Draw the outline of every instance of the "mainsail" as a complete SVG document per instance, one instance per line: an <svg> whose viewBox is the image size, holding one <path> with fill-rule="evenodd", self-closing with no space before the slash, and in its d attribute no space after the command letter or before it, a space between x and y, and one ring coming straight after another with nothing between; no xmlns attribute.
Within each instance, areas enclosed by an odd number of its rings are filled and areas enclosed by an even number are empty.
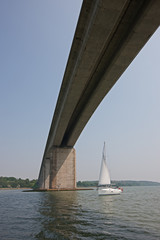
<svg viewBox="0 0 160 240"><path fill-rule="evenodd" d="M100 173L99 180L99 186L102 185L110 185L111 181L110 183L110 177L106 162L106 156L105 145L105 141L104 143L103 152L102 156L102 160Z"/></svg>

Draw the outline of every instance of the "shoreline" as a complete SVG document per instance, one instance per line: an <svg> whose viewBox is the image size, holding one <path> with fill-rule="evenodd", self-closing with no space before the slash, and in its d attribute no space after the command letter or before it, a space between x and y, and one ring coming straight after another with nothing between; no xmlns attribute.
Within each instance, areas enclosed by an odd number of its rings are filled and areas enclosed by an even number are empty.
<svg viewBox="0 0 160 240"><path fill-rule="evenodd" d="M68 191L75 191L90 190L95 190L93 188L89 188L85 187L87 188L83 187L85 188L78 188L72 189L68 189L62 188L64 189L38 189L24 190L24 192L52 192L53 190L53 192Z"/></svg>
<svg viewBox="0 0 160 240"><path fill-rule="evenodd" d="M19 189L24 190L26 189L27 190L32 190L32 188L0 188L0 190L21 190Z"/></svg>
<svg viewBox="0 0 160 240"><path fill-rule="evenodd" d="M75 191L90 190L94 190L93 188L89 188L85 187L87 188L83 187L85 188L80 187L82 188L68 189L39 189L25 188L0 188L0 192L2 190L24 190L24 192L43 192L58 191Z"/></svg>

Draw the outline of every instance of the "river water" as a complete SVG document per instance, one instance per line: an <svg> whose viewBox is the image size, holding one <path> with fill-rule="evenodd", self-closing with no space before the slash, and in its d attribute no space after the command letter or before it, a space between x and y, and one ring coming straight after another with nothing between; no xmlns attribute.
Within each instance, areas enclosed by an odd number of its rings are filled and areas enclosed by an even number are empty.
<svg viewBox="0 0 160 240"><path fill-rule="evenodd" d="M160 187L125 187L124 191L121 195L111 196L98 196L97 191L95 190L86 191L54 192L24 192L21 190L0 190L0 240L33 240L31 239L48 240L54 239L61 240L79 239L94 240L100 240L112 239L116 240L120 239L133 240L160 240Z"/></svg>

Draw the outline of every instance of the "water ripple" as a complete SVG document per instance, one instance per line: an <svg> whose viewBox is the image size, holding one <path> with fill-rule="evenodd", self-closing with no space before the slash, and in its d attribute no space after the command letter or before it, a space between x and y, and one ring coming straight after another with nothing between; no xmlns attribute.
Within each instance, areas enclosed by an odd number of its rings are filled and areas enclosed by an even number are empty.
<svg viewBox="0 0 160 240"><path fill-rule="evenodd" d="M156 187L129 187L124 189L124 193L118 196L105 196L100 197L97 195L97 191L88 191L70 192L58 192L24 193L20 190L12 191L0 191L0 240L30 240L34 239L43 240L51 240L55 239L62 240L108 240L160 240L160 201L160 188Z"/></svg>

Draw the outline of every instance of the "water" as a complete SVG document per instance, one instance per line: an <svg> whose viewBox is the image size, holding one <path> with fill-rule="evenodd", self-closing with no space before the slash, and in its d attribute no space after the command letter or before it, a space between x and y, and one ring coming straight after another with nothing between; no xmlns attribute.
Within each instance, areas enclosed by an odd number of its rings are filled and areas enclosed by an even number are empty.
<svg viewBox="0 0 160 240"><path fill-rule="evenodd" d="M160 187L125 187L123 194L115 196L98 196L96 190L90 191L64 192L22 192L22 190L0 190L0 240L31 240L33 239L46 240L56 239L59 240L68 240L72 239L77 240L81 239L94 240L105 239L124 240L160 240Z"/></svg>

